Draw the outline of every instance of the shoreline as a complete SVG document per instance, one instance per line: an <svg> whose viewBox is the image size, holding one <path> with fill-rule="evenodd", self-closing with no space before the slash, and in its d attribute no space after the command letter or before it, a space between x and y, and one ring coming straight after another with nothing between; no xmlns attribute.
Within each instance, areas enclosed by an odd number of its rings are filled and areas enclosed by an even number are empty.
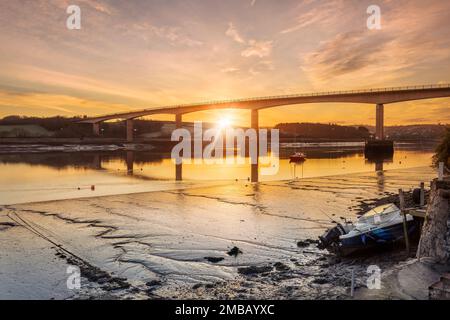
<svg viewBox="0 0 450 320"><path fill-rule="evenodd" d="M236 181L236 179L226 180L185 180L181 181L165 180L148 180L151 181L166 182L171 185L173 185L173 188L131 192L123 193L115 193L99 195L72 197L67 198L25 202L6 204L0 204L0 208L16 205L27 204L34 204L72 200L94 198L101 198L113 196L128 195L136 195L150 193L155 193L164 191L168 191L187 190L185 189L193 190L206 187L212 187L224 185L229 185L238 183L242 183L246 185L260 185L278 183L289 183L298 182L318 178L331 178L368 173L372 173L372 171L356 171L358 172L336 174L332 175L316 176L306 178L288 179L261 181L256 183L250 182L245 179L240 179ZM431 164L430 166L422 166L410 167L403 169L398 169L384 170L381 172L386 172L404 170L410 170L426 168L431 168Z"/></svg>

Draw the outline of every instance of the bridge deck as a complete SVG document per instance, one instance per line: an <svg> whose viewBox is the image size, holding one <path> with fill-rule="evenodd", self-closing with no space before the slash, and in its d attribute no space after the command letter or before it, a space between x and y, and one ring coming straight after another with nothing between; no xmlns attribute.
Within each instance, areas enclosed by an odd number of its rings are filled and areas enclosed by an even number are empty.
<svg viewBox="0 0 450 320"><path fill-rule="evenodd" d="M331 103L329 102L383 104L414 100L444 97L450 97L450 84L439 84L435 85L426 85L401 87L379 88L363 90L332 91L326 92L285 95L223 100L210 101L188 104L183 104L151 108L127 112L109 114L86 118L78 122L81 123L94 123L114 119L131 119L147 115L158 114L182 114L206 110L232 108L256 110L286 105L309 103Z"/></svg>

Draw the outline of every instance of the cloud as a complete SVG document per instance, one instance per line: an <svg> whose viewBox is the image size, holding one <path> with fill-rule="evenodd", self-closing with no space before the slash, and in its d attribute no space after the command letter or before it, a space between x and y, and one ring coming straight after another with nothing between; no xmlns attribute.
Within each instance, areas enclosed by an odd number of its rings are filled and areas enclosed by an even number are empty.
<svg viewBox="0 0 450 320"><path fill-rule="evenodd" d="M360 86L369 86L376 85L387 86L400 83L411 84L410 79L417 78L418 74L435 65L442 64L446 65L450 56L450 40L446 37L448 25L445 14L439 13L449 9L450 5L438 2L432 7L417 2L405 7L386 8L383 12L383 22L382 29L378 31L371 31L365 28L357 31L350 31L337 33L331 38L322 42L315 50L304 55L301 68L315 85L321 86L330 84L349 83L356 83Z"/></svg>
<svg viewBox="0 0 450 320"><path fill-rule="evenodd" d="M193 47L202 46L203 42L192 38L185 34L179 27L163 26L158 26L145 22L141 23L135 23L132 28L145 40L149 41L148 34L157 36L159 38L166 40L172 45L180 45L184 46Z"/></svg>
<svg viewBox="0 0 450 320"><path fill-rule="evenodd" d="M229 68L225 68L221 69L221 72L224 73L235 73L240 71L240 69L235 67L227 67Z"/></svg>
<svg viewBox="0 0 450 320"><path fill-rule="evenodd" d="M247 48L240 53L244 57L250 57L255 56L261 58L265 57L270 56L272 51L273 41L263 41L249 40Z"/></svg>
<svg viewBox="0 0 450 320"><path fill-rule="evenodd" d="M99 12L108 15L112 15L113 11L112 7L106 3L102 1L96 0L78 0L79 2L87 4L89 6ZM69 0L65 0L61 2L66 6L66 7L71 4Z"/></svg>
<svg viewBox="0 0 450 320"><path fill-rule="evenodd" d="M198 40L193 39L181 33L180 28L174 27L160 27L152 26L152 30L154 34L161 38L163 38L169 40L172 44L176 44L185 45L191 47L200 46L204 43L203 42Z"/></svg>
<svg viewBox="0 0 450 320"><path fill-rule="evenodd" d="M241 36L237 30L234 26L232 22L230 22L229 25L228 29L227 29L225 34L229 37L233 39L235 41L239 43L245 43L245 41Z"/></svg>
<svg viewBox="0 0 450 320"><path fill-rule="evenodd" d="M37 92L16 92L0 90L0 108L5 111L0 112L0 116L5 116L11 114L18 114L25 115L22 111L24 109L28 110L30 115L50 115L48 114L56 115L60 114L71 115L80 115L86 113L92 114L94 113L99 114L113 111L125 111L130 110L130 107L126 105L115 103L106 103L101 101L84 99L66 95ZM19 112L13 110L15 110L22 110Z"/></svg>
<svg viewBox="0 0 450 320"><path fill-rule="evenodd" d="M335 28L338 23L342 22L343 19L341 15L336 13L338 13L341 11L344 4L343 1L327 1L320 3L314 2L314 7L310 8L309 7L313 2L311 1L304 1L299 5L298 10L300 13L297 17L295 23L291 26L284 29L279 33L286 34L294 32L316 24L322 27L328 27L332 24ZM345 11L349 13L348 6Z"/></svg>
<svg viewBox="0 0 450 320"><path fill-rule="evenodd" d="M258 41L253 39L247 40L242 37L231 21L225 34L236 42L241 44L245 44L248 46L241 52L241 56L248 58L249 57L257 57L261 58L269 56L271 54L273 45L273 41Z"/></svg>

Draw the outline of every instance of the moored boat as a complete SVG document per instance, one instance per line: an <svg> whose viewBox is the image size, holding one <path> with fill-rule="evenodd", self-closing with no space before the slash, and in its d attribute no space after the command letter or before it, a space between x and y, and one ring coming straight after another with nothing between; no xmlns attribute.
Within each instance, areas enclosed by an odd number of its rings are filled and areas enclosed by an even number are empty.
<svg viewBox="0 0 450 320"><path fill-rule="evenodd" d="M367 212L358 219L356 223L339 224L335 227L328 230L320 238L319 248L343 255L347 255L378 246L395 242L404 239L403 219L403 215L401 211L398 207L391 203L377 207ZM413 216L407 214L406 217L408 235L414 233L418 228L417 224Z"/></svg>
<svg viewBox="0 0 450 320"><path fill-rule="evenodd" d="M290 162L296 163L300 163L306 161L306 155L304 153L300 152L296 152L290 156Z"/></svg>

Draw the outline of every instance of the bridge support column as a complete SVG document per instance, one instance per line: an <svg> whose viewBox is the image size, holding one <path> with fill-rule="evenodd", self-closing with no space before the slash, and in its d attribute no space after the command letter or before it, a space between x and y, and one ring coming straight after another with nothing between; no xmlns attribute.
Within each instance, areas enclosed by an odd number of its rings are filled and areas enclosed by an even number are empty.
<svg viewBox="0 0 450 320"><path fill-rule="evenodd" d="M178 164L176 164L176 181L182 181L182 163ZM178 129L182 127L182 114L176 114L175 116L176 128Z"/></svg>
<svg viewBox="0 0 450 320"><path fill-rule="evenodd" d="M259 123L258 110L252 110L251 113L251 128L255 130L256 132L256 156L255 154L251 154L251 182L258 182L258 175L259 153ZM249 150L251 150L250 146L249 145Z"/></svg>
<svg viewBox="0 0 450 320"><path fill-rule="evenodd" d="M132 142L134 138L134 133L133 120L131 119L127 119L126 122L126 138L127 142Z"/></svg>
<svg viewBox="0 0 450 320"><path fill-rule="evenodd" d="M382 104L377 104L376 107L376 139L379 140L384 140L384 105Z"/></svg>
<svg viewBox="0 0 450 320"><path fill-rule="evenodd" d="M99 122L97 123L93 123L93 133L95 136L99 136L100 134L100 124Z"/></svg>
<svg viewBox="0 0 450 320"><path fill-rule="evenodd" d="M101 156L99 154L95 154L97 155L94 155L93 164L93 168L97 170L103 169L101 167Z"/></svg>
<svg viewBox="0 0 450 320"><path fill-rule="evenodd" d="M126 156L127 174L129 175L133 175L134 156L134 152L132 151L128 151L126 152Z"/></svg>

